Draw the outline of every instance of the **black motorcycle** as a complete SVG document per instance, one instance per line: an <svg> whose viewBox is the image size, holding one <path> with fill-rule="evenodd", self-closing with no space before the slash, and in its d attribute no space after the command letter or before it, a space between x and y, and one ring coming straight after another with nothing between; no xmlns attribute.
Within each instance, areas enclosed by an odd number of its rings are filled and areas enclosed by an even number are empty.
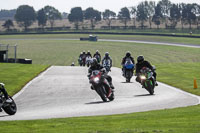
<svg viewBox="0 0 200 133"><path fill-rule="evenodd" d="M109 98L110 101L112 101L114 100L114 93L111 88L107 80L104 76L104 72L98 71L100 70L97 70L93 71L91 76L89 78L91 85L92 83L92 88L96 91L104 102L107 102Z"/></svg>
<svg viewBox="0 0 200 133"><path fill-rule="evenodd" d="M1 90L0 88L0 112L2 112L2 108L7 114L12 115L14 115L17 111L17 107L14 101L10 95L9 98L11 101L12 102L6 102L6 99L2 91ZM0 87L4 88L5 90L4 85L3 83L2 83L0 83Z"/></svg>
<svg viewBox="0 0 200 133"><path fill-rule="evenodd" d="M154 75L153 77L153 72L151 71L152 70L146 67L143 67L140 71L140 75L139 76L141 83L141 84L152 96L154 94L155 82Z"/></svg>
<svg viewBox="0 0 200 133"><path fill-rule="evenodd" d="M132 62L133 61L126 61L126 62L123 67L123 75L126 79L126 82L130 82L131 79L133 75L134 65Z"/></svg>

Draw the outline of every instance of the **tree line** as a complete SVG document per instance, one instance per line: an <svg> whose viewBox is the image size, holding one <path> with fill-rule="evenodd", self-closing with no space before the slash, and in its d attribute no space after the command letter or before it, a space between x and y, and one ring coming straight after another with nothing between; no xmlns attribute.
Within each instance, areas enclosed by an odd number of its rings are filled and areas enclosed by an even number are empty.
<svg viewBox="0 0 200 133"><path fill-rule="evenodd" d="M97 22L103 19L106 23L108 28L111 29L111 27L113 20L119 19L124 25L125 30L127 28L127 24L129 21L133 21L133 26L131 27L136 27L136 22L139 22L140 26L138 26L142 29L146 27L145 22L148 22L148 26L151 30L153 22L159 30L161 24L164 23L166 28L175 29L178 23L180 22L183 29L185 24L189 25L190 30L192 27L192 25L196 25L199 29L200 13L200 5L195 3L191 4L187 4L183 3L177 4L173 3L169 0L162 0L157 3L157 5L155 1L145 1L140 3L136 6L128 7L121 8L118 14L108 9L103 12L97 10L90 7L83 11L81 7L76 7L72 8L70 12L67 16L68 20L74 24L75 29L80 29L80 24L84 22L84 20L90 20L90 29L94 29ZM22 5L17 8L16 13L14 17L17 22L19 26L23 26L26 31L30 25L37 20L39 27L44 28L49 20L52 29L54 25L55 20L62 19L62 15L58 10L51 6L46 6L38 11L36 12L33 7L26 5ZM3 25L8 31L12 25L13 26L12 20L7 20Z"/></svg>

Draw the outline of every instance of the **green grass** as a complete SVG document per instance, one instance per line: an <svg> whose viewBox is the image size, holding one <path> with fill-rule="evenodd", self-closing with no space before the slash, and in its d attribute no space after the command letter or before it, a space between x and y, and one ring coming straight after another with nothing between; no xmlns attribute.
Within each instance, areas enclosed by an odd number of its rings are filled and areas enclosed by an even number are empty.
<svg viewBox="0 0 200 133"><path fill-rule="evenodd" d="M11 132L20 133L199 133L200 131L200 106L194 106L190 107L173 109L158 111L152 111L139 113L125 114L119 115L103 116L87 117L71 118L55 119L41 120L19 121L14 121L0 122L0 128L1 132L6 133L13 133Z"/></svg>
<svg viewBox="0 0 200 133"><path fill-rule="evenodd" d="M9 95L13 95L19 91L24 85L36 76L41 72L45 70L48 66L46 65L30 65L18 64L0 63L0 71L1 69L0 76L0 82L3 82L5 85L7 92L8 90Z"/></svg>
<svg viewBox="0 0 200 133"><path fill-rule="evenodd" d="M193 44L200 45L199 38L193 38L175 37L169 37L157 36L153 36L135 35L109 35L97 34L98 38L101 39L110 39L127 40L136 40L160 42L180 43L187 44ZM37 34L35 35L4 35L0 36L0 39L11 39L9 38L16 39L35 39L33 40L42 39L53 39L57 38L66 39L66 38L71 39L79 39L81 37L87 37L90 35L86 34L52 34L43 34L37 35Z"/></svg>
<svg viewBox="0 0 200 133"><path fill-rule="evenodd" d="M188 62L190 63L186 62L188 63L172 63L160 64L156 64L157 67L158 79L161 82L163 82L170 85L175 87L180 88L185 91L195 94L200 96L200 69L199 71L200 66L200 62L196 63ZM194 89L194 79L198 80L197 81L198 89Z"/></svg>
<svg viewBox="0 0 200 133"><path fill-rule="evenodd" d="M196 48L192 48L169 46L164 46L148 44L127 43L113 42L96 42L80 41L58 40L50 40L47 38L77 38L77 35L45 35L39 36L32 35L30 36L1 36L1 43L12 44L18 43L18 58L29 58L33 59L33 65L0 64L0 68L4 72L0 76L2 80L5 75L9 75L8 80L4 81L7 85L13 82L13 79L22 78L25 76L29 77L27 81L24 80L20 81L16 81L22 86L35 75L30 73L34 68L36 73L38 73L43 70L49 65L70 65L73 60L77 62L77 58L80 52L84 50L90 50L93 54L97 49L102 53L108 51L113 59L114 66L120 67L121 60L127 50L131 51L133 56L136 58L137 56L142 54L148 60L157 67L158 79L160 81L174 86L195 94L200 95L200 89L193 89L193 77L197 78L198 85L200 85L200 49ZM147 112L108 116L86 117L42 120L15 121L0 122L0 128L1 132L38 133L48 132L51 133L80 133L78 132L85 133L160 133L200 133L200 105L196 106L158 111L151 111ZM107 36L105 35L101 38L114 39L125 39L132 38L132 36ZM36 38L33 40L4 40L3 37L8 38ZM143 40L154 39L143 36ZM175 38L176 40L181 42L183 38ZM189 39L188 43L194 43L194 41ZM27 65L32 67L28 71ZM169 41L173 40L174 38L168 38ZM198 40L195 40L195 42L199 44ZM16 88L7 86L7 88ZM16 82L12 85L15 86ZM11 74L10 68L12 72Z"/></svg>

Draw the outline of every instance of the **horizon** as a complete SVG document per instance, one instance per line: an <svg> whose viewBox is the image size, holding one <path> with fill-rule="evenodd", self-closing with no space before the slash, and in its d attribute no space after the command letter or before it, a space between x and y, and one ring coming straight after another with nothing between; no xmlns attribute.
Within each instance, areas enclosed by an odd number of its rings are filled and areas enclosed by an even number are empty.
<svg viewBox="0 0 200 133"><path fill-rule="evenodd" d="M6 2L2 0L0 0L1 4L0 6L0 10L7 10L16 9L21 5L27 5L31 6L37 11L44 7L48 5L51 6L52 6L59 10L59 12L64 13L62 12L70 13L70 10L75 7L81 7L83 11L89 7L92 7L97 10L101 12L105 11L105 9L108 9L117 13L119 12L121 8L126 7L131 7L136 6L141 2L145 0L133 0L135 1L129 0L100 0L75 0L71 1L67 0L59 0L55 1L51 0L40 0L40 3L37 2L37 0L28 0L30 1L24 0L6 0ZM197 2L196 0L190 0L190 2L187 1L189 0L169 0L173 3L177 3L175 4L182 3L195 3L200 4L200 1ZM149 1L155 1L156 3L161 0L146 0ZM114 4L112 3L116 3L115 4L114 6L110 6Z"/></svg>

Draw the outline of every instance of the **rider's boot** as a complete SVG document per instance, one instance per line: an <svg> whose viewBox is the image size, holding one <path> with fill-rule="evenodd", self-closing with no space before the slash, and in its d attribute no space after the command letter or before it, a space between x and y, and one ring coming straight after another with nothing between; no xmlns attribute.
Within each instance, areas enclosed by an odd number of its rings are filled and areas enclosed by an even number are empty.
<svg viewBox="0 0 200 133"><path fill-rule="evenodd" d="M114 87L112 83L113 82L109 82L109 84L112 90L113 88L114 90Z"/></svg>
<svg viewBox="0 0 200 133"><path fill-rule="evenodd" d="M155 82L155 86L158 86L158 84L156 80Z"/></svg>
<svg viewBox="0 0 200 133"><path fill-rule="evenodd" d="M95 87L91 86L91 89L94 90L94 88Z"/></svg>
<svg viewBox="0 0 200 133"><path fill-rule="evenodd" d="M12 103L12 101L9 97L8 99L6 99L7 104L8 103Z"/></svg>

